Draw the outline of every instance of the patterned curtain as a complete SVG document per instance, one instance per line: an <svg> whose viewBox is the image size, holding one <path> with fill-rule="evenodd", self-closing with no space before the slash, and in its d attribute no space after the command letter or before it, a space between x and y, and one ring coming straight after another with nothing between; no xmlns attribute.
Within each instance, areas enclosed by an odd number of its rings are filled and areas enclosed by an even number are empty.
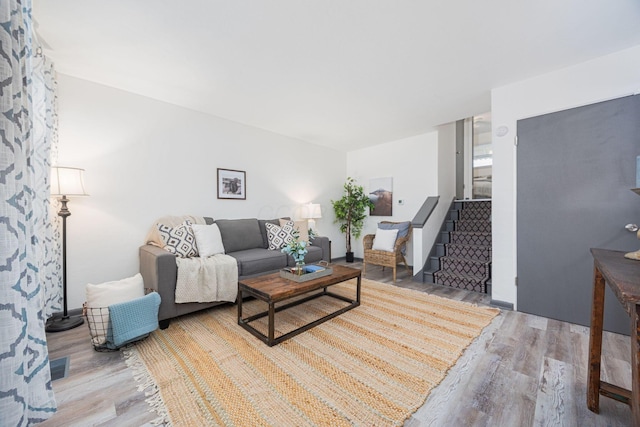
<svg viewBox="0 0 640 427"><path fill-rule="evenodd" d="M43 220L42 199L48 197L37 192L48 192L47 171L35 169L48 168L48 164L39 157L48 150L37 149L34 138L32 22L31 17L31 0L1 0L0 5L0 404L1 424L9 426L27 426L49 418L57 409L51 385L48 355L44 325L44 295L42 271L43 260L38 258L45 252L38 249L42 238L37 233L40 228L36 223ZM35 181L44 179L45 184Z"/></svg>
<svg viewBox="0 0 640 427"><path fill-rule="evenodd" d="M49 198L50 192L50 174L51 166L57 159L57 106L55 73L53 65L48 58L41 53L35 53L33 61L32 86L33 116L33 132L34 154L32 162L35 175L34 184L34 218L36 242L36 258L39 262L38 274L40 283L43 288L44 308L44 316L46 320L57 312L62 312L62 290L61 223L57 214L59 202Z"/></svg>

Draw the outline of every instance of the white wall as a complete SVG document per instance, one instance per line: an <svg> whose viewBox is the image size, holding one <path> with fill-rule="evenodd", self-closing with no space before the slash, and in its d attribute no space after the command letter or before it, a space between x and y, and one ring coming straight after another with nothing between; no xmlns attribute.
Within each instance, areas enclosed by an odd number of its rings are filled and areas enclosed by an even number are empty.
<svg viewBox="0 0 640 427"><path fill-rule="evenodd" d="M603 101L629 95L640 92L640 45L622 51L550 73L492 90L492 109L494 141L493 148L493 254L492 299L516 304L517 292L514 281L517 272L516 241L516 149L513 144L516 133L516 124L517 120ZM501 137L495 136L495 130L501 126L508 126L508 133Z"/></svg>
<svg viewBox="0 0 640 427"><path fill-rule="evenodd" d="M80 308L85 298L85 283L96 283L128 277L138 272L138 249L154 220L161 216L187 214L227 218L273 218L283 216L298 217L300 204L312 201L321 204L323 217L317 221L318 230L333 241L333 257L344 256L344 240L334 223L330 200L339 198L346 173L346 155L340 152L122 91L59 74L59 143L58 164L85 168L86 187L91 197L72 199L69 205L72 215L68 220L68 309ZM216 196L216 171L217 167L247 171L247 200L218 200Z"/></svg>
<svg viewBox="0 0 640 427"><path fill-rule="evenodd" d="M412 220L415 215L427 197L438 195L438 131L390 142L358 150L350 151L347 155L347 175L356 179L358 184L363 186L366 192L371 190L369 182L372 178L393 177L393 211L391 217L375 216L366 218L361 239L352 240L352 248L356 258L362 258L363 254L362 237L367 234L375 232L378 222L383 220L398 221ZM414 258L410 247L407 256L408 263ZM345 242L343 237L340 243L334 244L334 248L342 243L344 249ZM405 204L399 205L398 200L403 200ZM423 265L418 265L414 269L420 269Z"/></svg>
<svg viewBox="0 0 640 427"><path fill-rule="evenodd" d="M448 213L451 202L455 196L456 186L456 174L455 163L456 159L455 122L437 127L437 153L432 154L437 157L437 192L428 196L440 196L438 203L423 228L413 228L413 258L412 262L414 275L418 273L425 264L432 248L438 237L443 221Z"/></svg>

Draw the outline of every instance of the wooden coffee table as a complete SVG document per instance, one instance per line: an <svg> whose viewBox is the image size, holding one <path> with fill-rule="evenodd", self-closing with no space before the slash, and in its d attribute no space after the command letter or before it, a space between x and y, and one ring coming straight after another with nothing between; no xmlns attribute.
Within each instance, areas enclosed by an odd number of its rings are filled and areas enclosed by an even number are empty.
<svg viewBox="0 0 640 427"><path fill-rule="evenodd" d="M330 275L299 283L282 277L277 273L261 276L240 281L238 285L238 324L268 345L273 346L320 324L360 305L361 285L361 270L337 265L332 267L334 273ZM274 337L274 329L275 313L322 296L328 296L345 301L351 304L312 322L278 337ZM242 318L242 299L247 296L252 296L268 304L268 310L246 318ZM327 291L330 286L349 280L357 277L356 294L355 300ZM268 316L268 335L265 335L248 323L267 316ZM276 307L276 303L281 303L306 294L310 295Z"/></svg>

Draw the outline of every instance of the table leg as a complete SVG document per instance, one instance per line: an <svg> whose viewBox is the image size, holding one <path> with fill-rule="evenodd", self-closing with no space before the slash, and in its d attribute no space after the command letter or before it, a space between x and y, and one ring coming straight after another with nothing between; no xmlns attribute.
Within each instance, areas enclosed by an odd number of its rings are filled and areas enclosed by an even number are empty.
<svg viewBox="0 0 640 427"><path fill-rule="evenodd" d="M631 318L631 349L632 353L631 357L632 369L631 404L633 425L638 426L640 425L640 304L636 304L632 309Z"/></svg>
<svg viewBox="0 0 640 427"><path fill-rule="evenodd" d="M357 303L359 306L361 299L361 275L357 276L357 280L356 299Z"/></svg>
<svg viewBox="0 0 640 427"><path fill-rule="evenodd" d="M241 324L242 314L242 301L243 303L242 291L240 290L239 289L237 298L238 314L238 324Z"/></svg>
<svg viewBox="0 0 640 427"><path fill-rule="evenodd" d="M267 344L270 346L274 346L275 331L274 333L275 328L274 324L275 318L275 305L273 302L269 302L268 315L268 340Z"/></svg>
<svg viewBox="0 0 640 427"><path fill-rule="evenodd" d="M601 272L594 266L594 278L592 308L591 318L589 348L588 384L587 393L587 403L588 409L599 414L600 379L601 369L602 335L603 329L604 306L605 286L605 280Z"/></svg>

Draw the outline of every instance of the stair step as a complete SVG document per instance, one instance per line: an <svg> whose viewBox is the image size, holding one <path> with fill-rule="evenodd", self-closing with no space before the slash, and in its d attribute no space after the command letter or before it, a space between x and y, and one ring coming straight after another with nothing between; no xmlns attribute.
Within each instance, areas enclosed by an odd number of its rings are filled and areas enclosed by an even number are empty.
<svg viewBox="0 0 640 427"><path fill-rule="evenodd" d="M453 222L453 226L455 231L476 232L491 233L491 222L483 220L484 221L474 220L459 220Z"/></svg>
<svg viewBox="0 0 640 427"><path fill-rule="evenodd" d="M442 256L446 255L447 256L474 259L487 262L492 260L492 251L491 246L470 245L450 243L448 244L442 244L444 252Z"/></svg>
<svg viewBox="0 0 640 427"><path fill-rule="evenodd" d="M473 232L468 232L454 231L449 233L449 239L446 243L456 243L472 245L491 246L491 233Z"/></svg>
<svg viewBox="0 0 640 427"><path fill-rule="evenodd" d="M466 276L472 276L484 280L488 280L490 277L491 269L490 262L486 261L480 261L472 259L460 258L446 256L444 257L440 257L440 269L446 273L459 274Z"/></svg>
<svg viewBox="0 0 640 427"><path fill-rule="evenodd" d="M461 204L461 209L464 210L491 210L491 201L468 201L470 202L465 202Z"/></svg>
<svg viewBox="0 0 640 427"><path fill-rule="evenodd" d="M465 209L467 210L462 210L458 212L457 216L459 220L491 220L491 210L487 210Z"/></svg>
<svg viewBox="0 0 640 427"><path fill-rule="evenodd" d="M435 271L440 269L440 256L433 256L429 258L429 262L428 266L431 267L429 268Z"/></svg>
<svg viewBox="0 0 640 427"><path fill-rule="evenodd" d="M435 282L434 274L435 270L424 270L423 273L423 283L429 283L434 284Z"/></svg>
<svg viewBox="0 0 640 427"><path fill-rule="evenodd" d="M435 283L437 284L444 285L460 289L464 289L477 292L486 293L486 279L480 278L470 275L447 273L438 271L434 273Z"/></svg>

